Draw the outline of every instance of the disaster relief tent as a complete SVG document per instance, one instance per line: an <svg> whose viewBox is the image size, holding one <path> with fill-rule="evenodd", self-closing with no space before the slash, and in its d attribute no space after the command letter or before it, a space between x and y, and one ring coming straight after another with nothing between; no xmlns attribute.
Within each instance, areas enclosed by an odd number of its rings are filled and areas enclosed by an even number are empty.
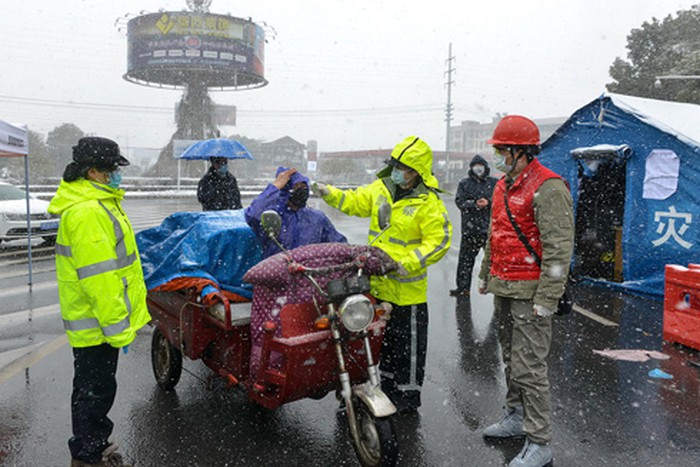
<svg viewBox="0 0 700 467"><path fill-rule="evenodd" d="M32 286L32 262L31 239L31 222L30 209L29 186L28 151L28 131L26 126L14 125L4 121L0 120L0 157L24 157L25 179L26 209L27 231L28 257L28 285Z"/></svg>
<svg viewBox="0 0 700 467"><path fill-rule="evenodd" d="M573 275L617 285L627 290L660 296L664 295L664 268L666 264L700 263L700 234L697 227L700 222L700 106L606 93L577 111L543 143L539 161L565 178L570 186L574 202L576 224Z"/></svg>

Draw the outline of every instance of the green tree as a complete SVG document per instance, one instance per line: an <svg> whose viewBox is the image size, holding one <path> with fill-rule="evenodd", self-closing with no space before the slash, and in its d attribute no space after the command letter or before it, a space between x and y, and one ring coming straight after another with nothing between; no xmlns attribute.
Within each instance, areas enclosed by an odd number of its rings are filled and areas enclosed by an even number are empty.
<svg viewBox="0 0 700 467"><path fill-rule="evenodd" d="M72 146L76 145L79 139L86 135L79 127L71 123L64 123L47 134L46 144L47 154L49 161L47 165L47 170L50 170L50 175L56 177L61 177L65 167L72 159Z"/></svg>
<svg viewBox="0 0 700 467"><path fill-rule="evenodd" d="M633 29L627 37L628 61L617 57L610 68L610 75L614 81L606 86L612 92L673 101L700 103L700 80L664 80L657 82L657 76L670 75L700 75L700 36L697 32L700 28L700 5L695 5L689 10L678 11L676 16L670 15L662 20L652 18L651 22L644 22L639 29Z"/></svg>

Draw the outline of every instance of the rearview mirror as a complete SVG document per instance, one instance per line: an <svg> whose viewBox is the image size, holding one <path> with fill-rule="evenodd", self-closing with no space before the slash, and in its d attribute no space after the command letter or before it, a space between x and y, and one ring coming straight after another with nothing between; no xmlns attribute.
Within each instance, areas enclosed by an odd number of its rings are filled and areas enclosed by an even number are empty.
<svg viewBox="0 0 700 467"><path fill-rule="evenodd" d="M391 212L392 210L391 205L384 201L378 208L378 225L381 230L385 229L390 225L391 217Z"/></svg>
<svg viewBox="0 0 700 467"><path fill-rule="evenodd" d="M281 217L277 212L270 210L267 211L264 211L261 215L261 223L263 230L267 236L273 238L277 238L281 231Z"/></svg>

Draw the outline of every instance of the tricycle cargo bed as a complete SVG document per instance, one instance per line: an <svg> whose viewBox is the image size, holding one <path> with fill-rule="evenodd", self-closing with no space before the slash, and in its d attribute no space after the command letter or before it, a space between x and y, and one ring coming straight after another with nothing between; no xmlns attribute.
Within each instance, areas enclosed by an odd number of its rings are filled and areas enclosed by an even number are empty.
<svg viewBox="0 0 700 467"><path fill-rule="evenodd" d="M148 292L147 302L153 323L174 346L180 349L185 356L193 360L200 358L211 358L219 352L226 352L236 357L229 357L224 368L237 375L247 374L248 363L247 358L250 353L250 302L238 303L231 303L228 322L223 321L224 313L211 314L207 308L199 302L199 296L192 290L185 291Z"/></svg>

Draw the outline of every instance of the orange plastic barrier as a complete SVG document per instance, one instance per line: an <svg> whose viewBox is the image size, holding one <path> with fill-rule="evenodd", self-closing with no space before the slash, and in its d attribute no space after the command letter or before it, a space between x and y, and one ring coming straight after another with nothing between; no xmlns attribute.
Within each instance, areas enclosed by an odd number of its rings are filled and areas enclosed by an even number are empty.
<svg viewBox="0 0 700 467"><path fill-rule="evenodd" d="M663 332L663 339L667 341L681 344L700 351L700 266L693 264L688 268L677 265L666 265L665 272L664 313Z"/></svg>

